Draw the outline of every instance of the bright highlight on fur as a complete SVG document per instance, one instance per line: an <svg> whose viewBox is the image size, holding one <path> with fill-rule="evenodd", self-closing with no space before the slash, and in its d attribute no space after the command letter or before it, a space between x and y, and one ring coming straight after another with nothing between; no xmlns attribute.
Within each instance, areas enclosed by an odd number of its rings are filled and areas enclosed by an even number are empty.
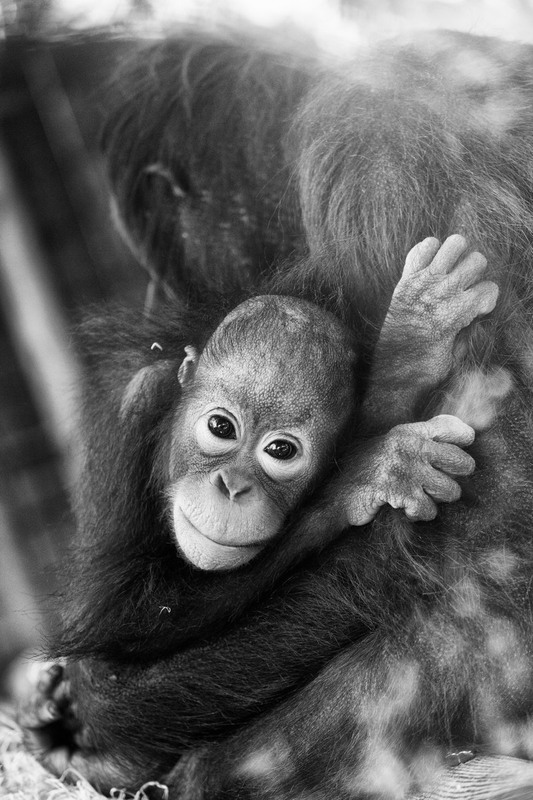
<svg viewBox="0 0 533 800"><path fill-rule="evenodd" d="M501 410L506 397L512 392L514 382L510 371L502 367L486 371L480 369L470 371L458 377L448 393L439 413L448 413L456 416L477 431L485 430L493 424Z"/></svg>

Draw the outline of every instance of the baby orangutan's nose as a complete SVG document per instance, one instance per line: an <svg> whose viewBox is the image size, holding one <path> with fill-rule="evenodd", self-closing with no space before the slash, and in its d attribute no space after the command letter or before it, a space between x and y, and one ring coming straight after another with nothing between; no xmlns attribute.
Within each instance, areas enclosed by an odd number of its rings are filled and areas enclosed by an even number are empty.
<svg viewBox="0 0 533 800"><path fill-rule="evenodd" d="M217 488L228 500L237 501L243 496L251 491L252 487L252 482L247 476L240 473L225 469L219 469L212 473L210 477L211 484Z"/></svg>

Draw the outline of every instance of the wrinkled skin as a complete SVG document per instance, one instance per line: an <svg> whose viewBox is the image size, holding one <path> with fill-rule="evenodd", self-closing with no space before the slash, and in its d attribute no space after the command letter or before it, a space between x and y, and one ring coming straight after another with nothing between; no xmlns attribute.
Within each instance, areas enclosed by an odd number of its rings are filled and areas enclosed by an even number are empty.
<svg viewBox="0 0 533 800"><path fill-rule="evenodd" d="M87 770L105 753L106 769L126 773L132 783L170 769L173 752L185 753L167 778L174 797L293 800L307 794L326 798L381 797L416 786L449 747L480 747L496 752L530 756L533 675L530 582L533 556L530 533L533 469L530 449L531 359L530 257L533 246L533 219L530 208L531 82L516 79L530 74L531 48L450 34L424 38L419 46L382 48L344 73L325 77L301 105L294 144L299 178L299 196L309 256L279 280L283 289L329 305L360 333L369 352L392 295L404 254L412 243L429 232L442 239L452 230L461 230L488 255L490 275L500 286L500 300L489 320L473 324L456 342L449 372L439 390L414 391L414 419L462 409L462 420L477 429L472 451L477 468L464 487L462 500L443 507L436 521L412 524L396 511L386 509L355 536L352 531L326 545L319 558L303 562L268 599L253 606L207 651L203 643L184 651L176 647L179 634L164 614L157 626L142 625L143 642L150 641L154 662L143 665L125 614L115 623L114 636L120 629L128 659L121 662L111 640L96 596L104 584L94 564L95 589L79 607L81 617L95 603L84 648L64 647L85 659L69 665L75 726ZM171 697L177 710L188 708L183 733L162 730L161 714L167 714ZM228 727L208 724L213 708L235 716ZM61 679L47 688L45 695L63 691ZM343 461L343 475L348 473L357 448ZM389 359L403 347L391 337ZM152 259L158 261L157 237L150 242ZM108 782L100 764L94 777ZM385 762L393 781L383 783ZM395 417L398 406L381 403ZM223 93L225 79L221 72L217 85ZM385 354L375 361L382 374ZM48 733L37 721L38 737ZM246 120L238 138L247 138ZM376 419L373 401L368 418ZM247 686L237 698L235 687Z"/></svg>

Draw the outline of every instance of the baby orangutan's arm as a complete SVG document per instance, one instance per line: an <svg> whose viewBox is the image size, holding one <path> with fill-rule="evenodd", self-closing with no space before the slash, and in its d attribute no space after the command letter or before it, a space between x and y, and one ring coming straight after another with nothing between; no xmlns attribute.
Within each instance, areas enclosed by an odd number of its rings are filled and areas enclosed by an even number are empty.
<svg viewBox="0 0 533 800"><path fill-rule="evenodd" d="M437 514L437 502L455 502L461 495L461 488L454 478L471 474L476 466L473 458L461 449L473 442L475 434L473 429L454 416L441 415L424 422L398 425L367 449L362 446L351 467L337 482L336 489L348 525L360 526L370 522L381 507L387 505L404 510L410 520L432 520Z"/></svg>
<svg viewBox="0 0 533 800"><path fill-rule="evenodd" d="M313 551L326 544L346 527L365 525L373 519L380 508L387 505L403 510L412 521L433 519L437 515L437 502L455 502L461 495L461 487L454 478L472 474L476 463L462 448L471 444L476 436L473 429L452 415L439 415L427 421L395 426L388 434L357 443L344 463L342 473L331 480L317 502L303 513L290 546L300 554Z"/></svg>
<svg viewBox="0 0 533 800"><path fill-rule="evenodd" d="M399 423L414 421L419 401L447 377L452 367L457 336L478 317L487 314L495 308L499 289L494 282L482 280L488 261L480 252L467 253L468 247L465 237L453 234L441 245L436 238L427 238L412 248L407 257L401 278L395 290L373 354L369 385L362 409L363 426L365 430L382 432Z"/></svg>

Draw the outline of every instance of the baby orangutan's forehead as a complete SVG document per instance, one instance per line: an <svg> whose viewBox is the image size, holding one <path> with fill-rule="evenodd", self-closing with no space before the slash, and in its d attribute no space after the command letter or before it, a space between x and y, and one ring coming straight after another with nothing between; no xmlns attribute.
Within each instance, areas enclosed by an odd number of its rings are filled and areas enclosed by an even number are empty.
<svg viewBox="0 0 533 800"><path fill-rule="evenodd" d="M206 397L220 398L220 402L238 406L245 410L255 424L260 423L273 429L277 427L303 425L315 419L328 416L330 402L321 390L319 384L310 376L301 374L297 364L286 364L267 359L249 359L245 364L239 356L228 356L223 364L199 363L196 390Z"/></svg>

